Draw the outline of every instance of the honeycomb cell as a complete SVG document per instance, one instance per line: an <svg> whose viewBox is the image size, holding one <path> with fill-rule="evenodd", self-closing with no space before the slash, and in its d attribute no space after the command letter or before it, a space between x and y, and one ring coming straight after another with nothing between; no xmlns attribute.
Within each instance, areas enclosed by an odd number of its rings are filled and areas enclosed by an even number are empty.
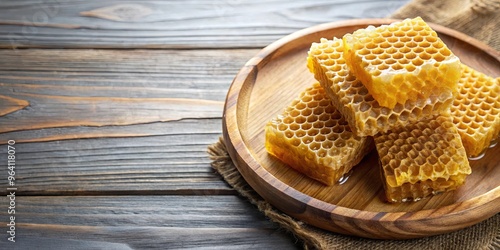
<svg viewBox="0 0 500 250"><path fill-rule="evenodd" d="M419 17L407 20L377 27L370 26L364 29L360 29L343 37L344 57L348 66L352 72L367 88L381 106L392 108L397 104L403 104L408 101L415 101L421 97L425 99L433 94L444 93L452 95L457 91L457 82L460 77L460 61L447 47L432 29ZM408 53L407 57L400 56ZM408 52L413 50L413 54Z"/></svg>
<svg viewBox="0 0 500 250"><path fill-rule="evenodd" d="M344 47L341 39L336 38L329 40L323 38L319 43L313 43L309 51L308 62L308 67L325 90L330 98L333 104L342 114L348 122L353 132L360 136L372 136L380 132L385 132L394 127L398 127L413 123L427 116L448 112L453 100L453 94L449 93L433 93L427 98L419 95L416 101L409 100L403 104L398 103L391 109L380 105L369 92L362 82L353 75L342 56ZM329 60L334 60L334 64L326 64ZM329 53L327 51L334 51Z"/></svg>
<svg viewBox="0 0 500 250"><path fill-rule="evenodd" d="M495 79L462 64L462 74L458 84L459 90L457 95L451 106L450 111L453 117L453 121L457 128L467 153L471 158L480 155L485 149L489 147L491 141L499 137L500 129L500 78Z"/></svg>
<svg viewBox="0 0 500 250"><path fill-rule="evenodd" d="M318 82L304 91L292 104L285 109L284 113L271 120L265 127L266 142L265 147L269 153L298 171L327 185L332 185L336 182L363 158L373 147L373 140L368 137L362 137L354 135L342 115L331 104L325 92ZM302 122L286 123L290 118L292 114L296 114L297 107L312 107L309 116L301 116L299 111L298 117L291 118ZM322 108L319 103L325 104L328 100L328 106ZM322 112L316 113L315 110L321 108ZM308 105L315 102L317 105Z"/></svg>
<svg viewBox="0 0 500 250"><path fill-rule="evenodd" d="M415 201L433 194L453 190L464 183L466 177L471 171L465 150L461 142L460 136L449 115L440 115L395 129L390 132L374 136L376 148L379 154L385 192L388 202L394 202Z"/></svg>

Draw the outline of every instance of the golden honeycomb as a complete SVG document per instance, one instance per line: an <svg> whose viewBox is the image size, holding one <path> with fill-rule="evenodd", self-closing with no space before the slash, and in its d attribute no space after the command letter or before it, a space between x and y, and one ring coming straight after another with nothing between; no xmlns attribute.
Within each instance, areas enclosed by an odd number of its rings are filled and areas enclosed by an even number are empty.
<svg viewBox="0 0 500 250"><path fill-rule="evenodd" d="M473 69L465 65L462 65L462 75L459 81L458 86L459 90L450 110L455 124L462 139L466 151L469 156L479 156L490 144L490 142L499 136L500 128L500 78L495 79Z"/></svg>
<svg viewBox="0 0 500 250"><path fill-rule="evenodd" d="M396 202L415 201L432 194L453 190L464 183L466 177L471 171L466 153L457 130L450 115L439 115L394 130L390 132L380 134L374 137L382 169L383 182L388 202Z"/></svg>
<svg viewBox="0 0 500 250"><path fill-rule="evenodd" d="M373 145L371 138L355 136L351 131L346 121L338 110L334 108L322 87L317 82L304 91L285 109L284 113L271 120L265 127L266 141L265 145L268 152L298 171L327 185L332 185L337 181L363 158L371 149Z"/></svg>
<svg viewBox="0 0 500 250"><path fill-rule="evenodd" d="M387 25L376 27L370 26L364 29L360 29L343 37L344 45L344 57L348 66L353 73L367 88L374 98L382 106L393 109L397 103L404 104L407 100L416 101L420 97L427 98L434 93L456 94L457 83L461 73L459 60L436 34L421 18L417 17L413 19L407 19Z"/></svg>
<svg viewBox="0 0 500 250"><path fill-rule="evenodd" d="M386 107L382 107L373 97L359 79L354 76L347 66L343 57L343 40L336 38L329 40L323 38L319 43L313 43L310 49L308 59L308 68L314 73L315 77L326 91L333 104L343 115L348 122L353 132L360 136L372 136L378 133L387 131L393 127L402 126L415 122L423 118L436 114L448 112L454 96L450 93L431 94L427 99L420 95L415 102L409 100L403 104L398 103L391 109Z"/></svg>

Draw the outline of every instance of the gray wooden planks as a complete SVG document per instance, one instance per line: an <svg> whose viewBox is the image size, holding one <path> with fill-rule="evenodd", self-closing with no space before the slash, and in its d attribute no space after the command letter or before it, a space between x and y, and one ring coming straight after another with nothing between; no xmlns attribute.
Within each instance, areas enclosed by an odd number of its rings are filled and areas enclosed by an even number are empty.
<svg viewBox="0 0 500 250"><path fill-rule="evenodd" d="M232 48L262 47L292 32L321 23L356 18L370 18L385 17L409 1L407 0L353 0L291 1L279 0L275 1L229 0L201 1L138 1L134 3L125 3L121 1L99 1L49 0L42 2L32 0L19 2L14 0L0 2L0 47L7 48L37 47L68 48Z"/></svg>
<svg viewBox="0 0 500 250"><path fill-rule="evenodd" d="M20 193L34 195L89 194L108 193L181 194L186 193L219 194L232 192L210 167L206 148L221 135L221 122L223 102L232 79L239 69L257 50L226 49L222 50L53 50L30 49L26 50L0 50L0 96L29 103L0 116L0 145L6 146L6 140L15 140L17 149L18 178L17 183L23 187ZM7 178L0 178L0 184L7 184ZM8 154L1 154L0 159L4 159ZM8 106L0 106L0 110L4 109Z"/></svg>
<svg viewBox="0 0 500 250"><path fill-rule="evenodd" d="M260 249L264 246L281 249L292 249L297 247L293 238L268 221L248 202L235 196L205 196L201 195L185 196L147 196L17 196L16 217L16 243L8 244L6 237L0 237L0 246L10 249L64 249L95 249L99 247L115 249L180 249L190 248L213 249L227 248L236 249ZM1 218L7 218L7 211L0 210ZM0 200L0 204L5 204L8 200L4 195Z"/></svg>

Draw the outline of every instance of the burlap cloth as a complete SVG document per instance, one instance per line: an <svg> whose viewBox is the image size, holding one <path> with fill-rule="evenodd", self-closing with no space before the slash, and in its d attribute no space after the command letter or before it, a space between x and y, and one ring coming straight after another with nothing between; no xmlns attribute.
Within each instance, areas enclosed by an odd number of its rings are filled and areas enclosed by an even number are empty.
<svg viewBox="0 0 500 250"><path fill-rule="evenodd" d="M222 139L209 147L208 151L212 160L212 166L224 179L230 185L253 204L272 221L288 231L301 241L305 249L425 249L429 250L436 249L500 249L500 213L489 219L466 229L442 235L410 240L375 240L342 235L322 230L294 219L276 209L260 197L245 181L235 167L227 151ZM413 0L395 12L389 17L402 19L410 17L421 16L424 20L442 25L460 31L486 43L500 51L500 0Z"/></svg>

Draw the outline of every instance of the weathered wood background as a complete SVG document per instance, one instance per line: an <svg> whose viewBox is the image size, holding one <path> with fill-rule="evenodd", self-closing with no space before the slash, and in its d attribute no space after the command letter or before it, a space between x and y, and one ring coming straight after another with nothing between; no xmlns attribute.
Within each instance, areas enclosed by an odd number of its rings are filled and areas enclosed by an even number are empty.
<svg viewBox="0 0 500 250"><path fill-rule="evenodd" d="M221 119L225 96L234 76L242 65L263 47L280 38L297 30L321 23L346 19L384 17L403 5L407 0L254 1L232 0L206 1L88 1L66 0L25 1L7 0L0 3L0 162L7 162L7 140L16 140L16 243L9 243L4 229L0 237L0 249L137 249L150 248L167 249L182 248L281 249L300 248L298 241L270 222L249 203L240 197L211 169L206 150L221 134ZM5 168L0 173L0 224L8 224L7 172Z"/></svg>

